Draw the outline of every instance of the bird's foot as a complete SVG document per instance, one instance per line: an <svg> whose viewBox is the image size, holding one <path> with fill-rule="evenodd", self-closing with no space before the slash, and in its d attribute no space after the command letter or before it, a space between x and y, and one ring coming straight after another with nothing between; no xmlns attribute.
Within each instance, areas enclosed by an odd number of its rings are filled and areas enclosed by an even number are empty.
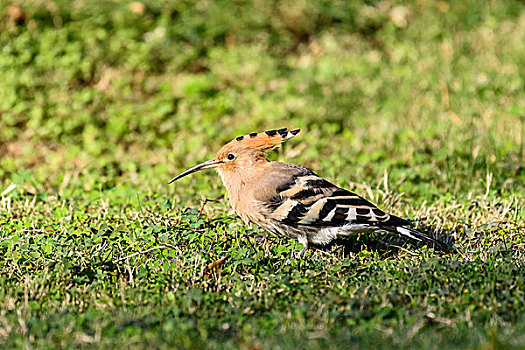
<svg viewBox="0 0 525 350"><path fill-rule="evenodd" d="M292 256L292 258L301 259L303 259L305 256L306 252L308 248L308 241L306 237L299 237L297 241L303 245L303 249L299 252L295 251L293 251Z"/></svg>

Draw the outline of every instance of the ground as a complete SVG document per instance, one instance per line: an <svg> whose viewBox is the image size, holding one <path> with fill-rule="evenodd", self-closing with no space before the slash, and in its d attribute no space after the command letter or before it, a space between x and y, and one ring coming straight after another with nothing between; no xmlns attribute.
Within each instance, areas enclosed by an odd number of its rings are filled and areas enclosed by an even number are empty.
<svg viewBox="0 0 525 350"><path fill-rule="evenodd" d="M524 349L525 340L525 169L524 146L525 102L525 5L518 1L360 1L143 1L19 1L0 2L0 346L7 348L224 348L269 349L375 347L417 348ZM412 220L417 227L437 234L450 245L450 252L438 252L392 236L359 236L344 245L309 250L303 260L295 257L302 245L245 225L228 205L223 186L214 171L198 173L168 186L167 181L179 172L211 157L225 143L238 135L284 127L303 130L269 158L303 165L342 187L353 190L392 213Z"/></svg>

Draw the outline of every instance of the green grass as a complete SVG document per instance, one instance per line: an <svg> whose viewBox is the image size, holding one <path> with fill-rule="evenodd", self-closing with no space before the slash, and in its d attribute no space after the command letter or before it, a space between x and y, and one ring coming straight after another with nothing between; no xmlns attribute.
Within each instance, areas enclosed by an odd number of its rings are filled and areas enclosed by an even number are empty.
<svg viewBox="0 0 525 350"><path fill-rule="evenodd" d="M525 160L523 148L525 136L525 5L518 1L409 1L405 2L287 1L271 2L251 1L146 1L143 6L125 1L28 1L0 2L0 348L240 348L247 349L344 348L525 349ZM281 127L302 128L302 132L269 157L303 165L328 179L368 198L389 212L415 220L418 226L434 230L454 247L447 255L411 245L397 237L357 237L348 245L308 251L303 261L292 256L302 246L244 225L229 206L219 177L211 171L199 173L168 186L167 181L181 170L212 157L222 144L239 135Z"/></svg>

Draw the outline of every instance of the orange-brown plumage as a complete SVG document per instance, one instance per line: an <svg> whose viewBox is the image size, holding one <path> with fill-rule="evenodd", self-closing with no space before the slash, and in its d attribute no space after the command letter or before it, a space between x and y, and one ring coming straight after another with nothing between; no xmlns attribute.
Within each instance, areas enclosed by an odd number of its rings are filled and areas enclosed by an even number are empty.
<svg viewBox="0 0 525 350"><path fill-rule="evenodd" d="M387 231L396 232L415 240L429 243L436 246L443 246L440 242L408 227L409 223L405 220L385 213L362 197L336 186L321 178L309 170L297 165L278 162L269 162L263 153L297 134L300 130L279 129L238 137L222 147L214 158L187 170L173 178L170 183L198 170L213 168L217 170L228 192L230 203L238 215L246 222L253 222L273 233L297 239L304 245L303 253L306 250L309 242L322 245L327 244L338 238L345 237L355 233L375 231Z"/></svg>

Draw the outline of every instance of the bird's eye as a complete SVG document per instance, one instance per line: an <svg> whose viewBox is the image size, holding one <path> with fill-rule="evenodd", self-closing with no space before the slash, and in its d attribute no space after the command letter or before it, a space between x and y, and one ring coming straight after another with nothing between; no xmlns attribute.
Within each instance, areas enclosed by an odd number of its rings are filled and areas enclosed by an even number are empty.
<svg viewBox="0 0 525 350"><path fill-rule="evenodd" d="M235 158L234 154L231 153L227 155L227 159L229 160L233 160Z"/></svg>

